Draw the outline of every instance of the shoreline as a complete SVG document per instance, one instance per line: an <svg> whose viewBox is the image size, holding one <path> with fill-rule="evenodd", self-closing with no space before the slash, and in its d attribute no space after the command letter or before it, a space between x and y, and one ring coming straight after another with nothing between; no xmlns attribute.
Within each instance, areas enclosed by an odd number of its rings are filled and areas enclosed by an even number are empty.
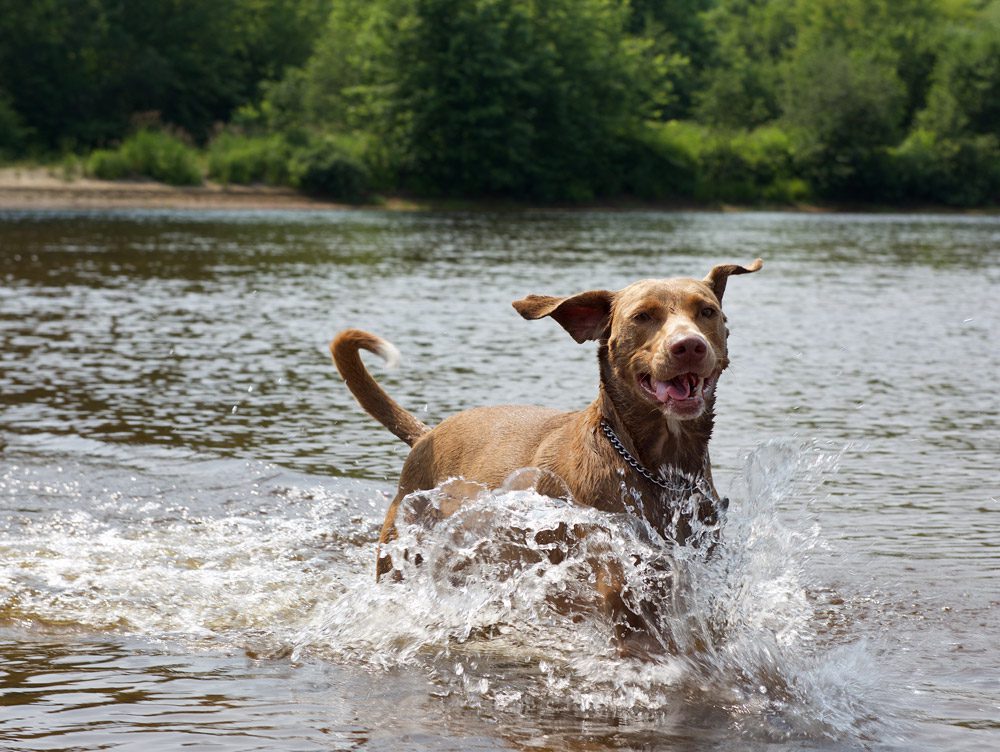
<svg viewBox="0 0 1000 752"><path fill-rule="evenodd" d="M388 197L376 203L353 204L312 197L289 188L260 185L225 185L208 181L200 186L173 186L147 179L112 181L76 176L66 178L58 175L58 168L0 166L0 210L97 210L120 209L232 210L241 211L284 210L319 211L450 211L550 209L563 210L742 212L772 212L808 214L843 213L883 214L892 213L964 215L1000 215L1000 207L959 208L941 205L883 205L873 204L829 205L806 204L786 205L745 205L707 204L681 200L667 201L610 200L574 205L559 204L542 206L509 200L433 200L421 201L400 197Z"/></svg>
<svg viewBox="0 0 1000 752"><path fill-rule="evenodd" d="M361 208L410 208L400 201L377 207L370 205L360 206L309 197L290 188L257 185L253 186L229 185L207 182L200 186L173 186L147 179L112 181L76 176L67 179L58 175L57 170L40 167L0 167L0 210L55 210L96 209L266 210L273 209L312 210L345 210Z"/></svg>

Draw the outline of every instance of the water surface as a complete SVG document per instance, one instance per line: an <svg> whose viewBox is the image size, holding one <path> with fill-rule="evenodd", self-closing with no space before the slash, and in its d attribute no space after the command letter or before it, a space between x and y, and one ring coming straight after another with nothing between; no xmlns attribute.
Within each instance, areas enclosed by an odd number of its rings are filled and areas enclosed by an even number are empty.
<svg viewBox="0 0 1000 752"><path fill-rule="evenodd" d="M373 212L175 213L0 213L0 746L15 749L386 749L981 750L1000 745L999 590L1000 403L994 381L1000 370L1000 219L987 217L561 212L411 214ZM513 525L539 530L566 520L599 525L623 552L649 545L628 525L525 492L498 493L442 527L412 531L431 565L412 571L403 585L372 584L374 541L406 447L358 409L328 362L327 342L340 327L361 326L394 340L405 357L397 372L374 371L392 395L430 424L471 405L526 402L579 409L596 394L594 347L577 345L551 321L524 322L509 304L528 293L560 294L621 286L648 276L703 276L714 263L748 261L763 256L764 271L731 280L726 300L733 365L720 382L712 455L717 483L732 500L721 556L677 552L688 595L668 626L704 648L684 657L648 661L620 658L600 617L569 618L549 608L552 595L580 587L582 560L500 574L489 555Z"/></svg>

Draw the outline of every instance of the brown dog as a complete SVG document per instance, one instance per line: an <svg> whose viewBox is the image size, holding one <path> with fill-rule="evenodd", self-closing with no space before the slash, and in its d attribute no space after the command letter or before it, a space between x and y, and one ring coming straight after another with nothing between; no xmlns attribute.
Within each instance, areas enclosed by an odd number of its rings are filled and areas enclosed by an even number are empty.
<svg viewBox="0 0 1000 752"><path fill-rule="evenodd" d="M379 540L383 545L395 537L395 522L401 501L412 492L435 488L449 479L460 478L498 489L513 471L530 466L544 470L537 491L607 511L640 513L660 534L682 540L690 530L689 524L676 525L675 506L679 496L704 489L697 517L711 520L719 501L712 485L708 449L714 421L715 385L728 363L726 319L720 306L729 276L759 271L761 259L748 266L718 265L702 280L677 278L639 281L617 292L593 290L566 297L531 295L512 304L524 319L554 318L578 342L599 341L600 394L586 409L569 413L536 406L481 407L458 413L431 430L390 398L377 384L360 361L360 348L392 361L397 350L385 340L360 330L343 330L330 345L334 361L347 386L365 410L413 448L402 469L397 493L388 510ZM620 584L613 576L598 579L598 587L611 611L621 615ZM391 570L389 557L379 555L377 575ZM691 480L680 489L675 482L678 477ZM623 480L633 493L623 494Z"/></svg>

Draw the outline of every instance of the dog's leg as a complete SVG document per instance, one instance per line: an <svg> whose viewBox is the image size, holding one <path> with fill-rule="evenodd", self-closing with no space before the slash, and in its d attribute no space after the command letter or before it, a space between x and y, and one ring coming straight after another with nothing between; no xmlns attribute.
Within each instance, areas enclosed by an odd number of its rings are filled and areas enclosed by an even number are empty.
<svg viewBox="0 0 1000 752"><path fill-rule="evenodd" d="M406 494L400 489L390 504L385 517L380 533L377 551L376 574L376 581L393 570L393 566L391 556L382 553L384 547L397 537L395 523L399 507Z"/></svg>

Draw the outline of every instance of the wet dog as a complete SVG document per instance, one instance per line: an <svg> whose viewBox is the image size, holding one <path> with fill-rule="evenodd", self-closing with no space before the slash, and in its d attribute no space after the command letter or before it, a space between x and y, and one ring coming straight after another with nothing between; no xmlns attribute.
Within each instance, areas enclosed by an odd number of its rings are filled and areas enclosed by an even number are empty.
<svg viewBox="0 0 1000 752"><path fill-rule="evenodd" d="M759 271L761 259L747 266L728 264L714 266L704 279L677 278L641 280L618 291L592 290L565 297L532 294L512 304L523 319L553 318L579 343L597 340L600 385L597 397L587 408L569 413L536 406L498 406L469 409L429 428L389 397L364 367L358 352L364 348L391 362L399 357L395 347L384 339L354 328L340 332L331 344L332 359L348 387L364 409L412 448L402 468L398 488L381 529L377 577L393 569L391 559L381 548L395 537L397 516L404 497L454 479L497 489L520 468L539 468L537 492L610 512L637 514L663 536L683 544L695 522L713 523L721 504L712 482L708 446L714 423L715 388L728 363L728 329L721 304L729 277ZM623 602L621 576L605 567L597 574L597 589L620 637L641 629L642 618ZM679 502L688 503L689 512L679 517L677 511Z"/></svg>

